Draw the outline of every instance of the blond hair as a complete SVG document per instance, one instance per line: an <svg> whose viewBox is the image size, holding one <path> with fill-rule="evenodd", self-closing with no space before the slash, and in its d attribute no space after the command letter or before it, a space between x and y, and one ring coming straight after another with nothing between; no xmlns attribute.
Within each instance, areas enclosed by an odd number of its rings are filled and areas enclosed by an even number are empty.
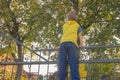
<svg viewBox="0 0 120 80"><path fill-rule="evenodd" d="M78 14L76 10L73 9L67 13L67 20L77 20Z"/></svg>

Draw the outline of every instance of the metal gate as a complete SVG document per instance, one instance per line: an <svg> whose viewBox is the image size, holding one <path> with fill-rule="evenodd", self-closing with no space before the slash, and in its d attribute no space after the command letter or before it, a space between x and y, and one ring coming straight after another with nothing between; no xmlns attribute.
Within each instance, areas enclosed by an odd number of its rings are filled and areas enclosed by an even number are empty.
<svg viewBox="0 0 120 80"><path fill-rule="evenodd" d="M58 51L54 50L56 49L47 48L49 49L33 50L30 48L21 43L15 39L9 36L4 34L0 34L0 80L15 80L16 70L18 65L22 65L23 67L22 71L21 80L57 80L57 57ZM103 46L91 46L91 45L83 47L78 50L79 56L79 61L80 67L79 65L80 71L79 69L80 73L81 80L120 80L120 44L109 44L111 45ZM18 43L22 45L24 56L23 62L19 62L15 59L17 59L17 50L15 46L15 43ZM69 80L70 76L68 76L68 80ZM68 74L70 74L69 72L68 70ZM46 54L48 55L45 55Z"/></svg>

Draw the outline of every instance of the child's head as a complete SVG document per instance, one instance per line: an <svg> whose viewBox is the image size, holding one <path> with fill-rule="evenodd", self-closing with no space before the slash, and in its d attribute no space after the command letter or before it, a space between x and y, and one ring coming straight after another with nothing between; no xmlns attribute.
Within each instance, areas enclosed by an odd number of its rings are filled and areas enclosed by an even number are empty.
<svg viewBox="0 0 120 80"><path fill-rule="evenodd" d="M73 20L77 21L78 17L78 15L77 10L76 12L73 8L72 10L68 12L67 16L67 20Z"/></svg>

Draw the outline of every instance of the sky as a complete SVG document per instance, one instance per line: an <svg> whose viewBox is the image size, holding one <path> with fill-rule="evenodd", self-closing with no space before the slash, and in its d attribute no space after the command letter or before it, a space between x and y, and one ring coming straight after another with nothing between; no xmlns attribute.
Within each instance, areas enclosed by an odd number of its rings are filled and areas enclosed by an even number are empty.
<svg viewBox="0 0 120 80"><path fill-rule="evenodd" d="M31 68L28 65L24 65L23 69L26 71L29 72L29 71L33 73L38 74L38 72L39 72L40 75L44 75L45 76L47 74L47 70L49 71L49 73L54 73L55 71L57 71L57 68L55 64L49 65L49 68L47 68L48 67L48 65L41 65L39 66L39 65L32 65ZM38 71L39 68L41 69ZM49 70L48 69L49 69ZM31 71L30 70L31 70Z"/></svg>
<svg viewBox="0 0 120 80"><path fill-rule="evenodd" d="M34 65L31 65L31 69L29 65L24 65L23 68L25 71L30 72L37 74L38 74L39 71L39 75L45 75L48 73L46 72L53 73L57 71L57 67L56 64L49 64L49 69L47 64L43 65L45 64L38 65L40 64L38 64ZM30 55L32 55L28 53L28 55L27 53L24 57L26 58L25 62L26 60L30 61ZM40 59L39 58L38 56L34 56L32 57L32 61L36 62L35 61ZM46 56L42 53L41 52L41 56L45 58L46 59L48 59L48 56ZM41 59L40 61L45 61ZM53 55L55 54L50 53ZM39 54L39 53L38 52L38 54ZM38 62L39 61L37 61L37 62ZM48 70L48 71L47 72L47 70Z"/></svg>

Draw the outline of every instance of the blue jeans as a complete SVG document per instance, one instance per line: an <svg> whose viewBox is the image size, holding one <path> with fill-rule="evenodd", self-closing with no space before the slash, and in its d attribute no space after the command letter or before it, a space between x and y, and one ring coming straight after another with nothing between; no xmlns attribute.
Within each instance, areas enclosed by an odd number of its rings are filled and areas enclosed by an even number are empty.
<svg viewBox="0 0 120 80"><path fill-rule="evenodd" d="M68 63L70 66L71 76L71 80L80 80L78 66L78 60L77 56L78 58L77 54L76 49L75 43L74 45L72 42L65 42L61 44L60 47L60 52L58 58L58 80L65 80L65 79L67 75L67 67Z"/></svg>

